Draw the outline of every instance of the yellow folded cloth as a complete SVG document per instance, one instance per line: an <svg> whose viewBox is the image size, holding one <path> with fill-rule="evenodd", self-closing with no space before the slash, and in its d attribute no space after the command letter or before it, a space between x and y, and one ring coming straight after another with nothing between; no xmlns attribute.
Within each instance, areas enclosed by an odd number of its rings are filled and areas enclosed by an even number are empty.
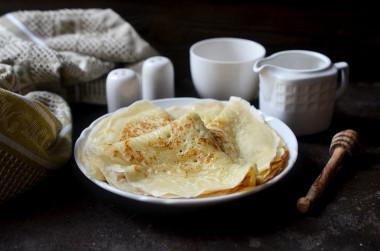
<svg viewBox="0 0 380 251"><path fill-rule="evenodd" d="M25 97L0 88L0 201L1 203L23 192L45 177L50 171L58 168L68 161L71 155L72 143L71 136L72 132L71 115L69 106L62 98L55 94L41 91L30 92Z"/></svg>

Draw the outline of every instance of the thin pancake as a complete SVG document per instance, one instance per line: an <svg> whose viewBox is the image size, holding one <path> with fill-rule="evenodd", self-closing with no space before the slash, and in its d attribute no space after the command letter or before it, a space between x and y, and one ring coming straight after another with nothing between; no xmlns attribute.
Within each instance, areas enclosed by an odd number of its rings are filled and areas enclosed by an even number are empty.
<svg viewBox="0 0 380 251"><path fill-rule="evenodd" d="M224 106L222 102L218 101L212 101L210 102L203 102L190 104L186 106L180 107L172 107L167 109L166 111L174 118L176 118L184 115L189 112L197 112L206 126L223 110Z"/></svg>
<svg viewBox="0 0 380 251"><path fill-rule="evenodd" d="M281 167L280 163L271 167L272 163L281 160L285 153L284 143L274 130L265 123L260 113L246 101L240 98L235 97L231 97L228 104L223 110L207 127L211 132L223 151L227 153L234 161L239 162L257 163L258 174L264 174L270 170L272 174L275 174L274 169Z"/></svg>
<svg viewBox="0 0 380 251"><path fill-rule="evenodd" d="M97 146L111 144L144 134L153 131L170 123L172 119L170 115L166 111L159 107L152 104L148 101L137 101L125 109L118 110L102 120L94 126L90 133L84 146L84 151L81 156L81 161L87 172L90 176L100 180L105 180L104 174L98 166L102 166L102 160L96 150Z"/></svg>
<svg viewBox="0 0 380 251"><path fill-rule="evenodd" d="M256 170L253 164L236 163L218 147L211 134L205 127L199 115L195 113L188 113L156 131L107 146L104 146L101 150L105 162L125 175L125 181L135 188L142 191L146 194L159 197L176 198L185 198L201 196L207 194L231 190L240 186L244 182L245 187L253 187L255 183Z"/></svg>

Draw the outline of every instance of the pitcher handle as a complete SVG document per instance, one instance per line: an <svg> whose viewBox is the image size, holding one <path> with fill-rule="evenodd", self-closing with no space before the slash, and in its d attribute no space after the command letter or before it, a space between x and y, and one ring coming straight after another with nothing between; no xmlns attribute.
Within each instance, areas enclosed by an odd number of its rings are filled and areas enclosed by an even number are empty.
<svg viewBox="0 0 380 251"><path fill-rule="evenodd" d="M349 81L349 67L347 63L345 62L337 62L339 63L335 63L334 65L340 73L340 81L339 86L337 90L335 98L337 99L338 98L344 93L347 88Z"/></svg>

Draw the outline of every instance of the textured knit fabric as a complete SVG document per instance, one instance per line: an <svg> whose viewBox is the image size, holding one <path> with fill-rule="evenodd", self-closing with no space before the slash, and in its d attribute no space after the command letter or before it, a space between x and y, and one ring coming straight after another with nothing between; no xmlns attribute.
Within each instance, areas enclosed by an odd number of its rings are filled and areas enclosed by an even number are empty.
<svg viewBox="0 0 380 251"><path fill-rule="evenodd" d="M0 123L0 203L12 198L26 190L45 177L50 171L58 168L67 162L70 157L72 144L71 136L72 132L71 115L70 109L67 103L59 96L55 94L43 91L39 91L31 92L24 96L0 89L0 114L1 118Z"/></svg>
<svg viewBox="0 0 380 251"><path fill-rule="evenodd" d="M105 83L107 73L120 64L137 69L146 58L157 55L154 49L138 35L132 26L110 9L76 9L74 10L39 11L23 11L6 14L0 18L0 204L24 192L46 177L52 171L64 165L70 158L72 151L72 129L69 102L80 102L106 104Z"/></svg>
<svg viewBox="0 0 380 251"><path fill-rule="evenodd" d="M69 101L84 101L88 103L98 103L105 104L105 81L107 73L118 64L130 65L137 64L149 57L157 54L153 48L141 38L131 25L110 9L77 9L73 10L43 11L23 11L6 14L0 18L0 87L17 93L24 94L34 90L43 90L50 91L60 94Z"/></svg>

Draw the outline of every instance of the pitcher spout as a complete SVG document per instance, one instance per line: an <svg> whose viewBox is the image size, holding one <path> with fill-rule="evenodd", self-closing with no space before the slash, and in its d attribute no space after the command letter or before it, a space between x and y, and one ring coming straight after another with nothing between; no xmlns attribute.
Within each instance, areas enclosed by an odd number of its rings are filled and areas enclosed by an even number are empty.
<svg viewBox="0 0 380 251"><path fill-rule="evenodd" d="M256 73L260 73L261 71L270 66L270 65L267 64L268 60L268 58L263 58L258 60L257 60L254 65L253 67L253 71Z"/></svg>

